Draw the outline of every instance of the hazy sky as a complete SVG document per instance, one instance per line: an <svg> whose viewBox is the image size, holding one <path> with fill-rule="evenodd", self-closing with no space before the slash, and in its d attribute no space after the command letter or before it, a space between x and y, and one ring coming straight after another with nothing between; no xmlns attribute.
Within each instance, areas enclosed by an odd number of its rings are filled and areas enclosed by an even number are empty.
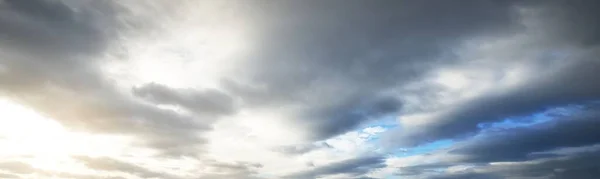
<svg viewBox="0 0 600 179"><path fill-rule="evenodd" d="M233 0L0 0L0 178L111 179L494 179L596 179L600 176L600 42L600 0Z"/></svg>

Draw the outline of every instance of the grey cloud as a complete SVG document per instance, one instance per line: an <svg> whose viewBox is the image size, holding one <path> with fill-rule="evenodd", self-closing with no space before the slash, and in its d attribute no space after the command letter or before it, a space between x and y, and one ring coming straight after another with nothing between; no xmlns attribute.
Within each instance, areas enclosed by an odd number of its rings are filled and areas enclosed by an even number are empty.
<svg viewBox="0 0 600 179"><path fill-rule="evenodd" d="M101 174L97 175L85 175L67 172L59 172L53 171L34 168L29 164L24 162L18 161L8 161L4 162L0 162L0 178L30 178L33 176L37 176L57 178L78 178L101 179L126 179L122 177L107 176ZM9 173L2 173L7 172Z"/></svg>
<svg viewBox="0 0 600 179"><path fill-rule="evenodd" d="M306 179L313 178L317 178L329 175L340 174L348 174L354 176L354 178L359 178L363 175L373 170L378 168L382 168L386 166L384 158L380 156L376 156L372 157L363 157L359 158L351 159L322 166L316 166L315 168L305 171L289 175L283 178Z"/></svg>
<svg viewBox="0 0 600 179"><path fill-rule="evenodd" d="M209 174L207 175L203 175L198 178L201 179L261 179L260 177L250 176L249 176L246 174Z"/></svg>
<svg viewBox="0 0 600 179"><path fill-rule="evenodd" d="M249 55L251 63L240 72L241 76L229 80L228 85L231 90L240 95L249 106L301 106L299 122L315 132L314 138L320 139L345 132L370 118L352 113L372 106L360 106L361 102L376 99L388 90L412 80L418 79L427 70L440 65L452 63L455 59L445 56L449 53L443 46L460 43L467 36L492 35L514 28L517 24L513 12L513 4L509 1L471 1L459 4L446 1L380 1L376 2L348 1L340 3L317 1L305 1L301 2L273 2L261 4L261 10L257 12L258 22L261 26L257 28L259 38L255 44L256 52Z"/></svg>
<svg viewBox="0 0 600 179"><path fill-rule="evenodd" d="M343 105L322 110L315 110L313 114L304 115L300 118L316 120L310 126L318 131L327 131L333 134L340 134L359 125L364 122L393 114L401 109L401 103L399 100L392 97L370 97L369 101L349 101ZM321 136L312 136L316 138Z"/></svg>
<svg viewBox="0 0 600 179"><path fill-rule="evenodd" d="M490 165L474 169L470 171L453 174L442 174L435 176L427 177L425 178L438 179L449 179L470 177L474 179L502 178L513 179L537 178L558 179L593 179L600 175L600 166L597 162L600 156L598 151L577 154L572 156L557 158L514 163L494 165Z"/></svg>
<svg viewBox="0 0 600 179"><path fill-rule="evenodd" d="M300 155L311 152L319 149L328 148L333 148L326 142L315 143L308 144L304 144L288 146L284 146L274 149L274 151L283 153L289 155Z"/></svg>
<svg viewBox="0 0 600 179"><path fill-rule="evenodd" d="M12 179L21 178L17 175L5 173L0 173L0 177L3 178Z"/></svg>
<svg viewBox="0 0 600 179"><path fill-rule="evenodd" d="M0 4L0 55L0 63L4 69L0 76L0 94L26 106L30 107L70 128L98 132L132 134L142 139L144 145L159 146L163 143L196 145L204 142L197 136L199 132L208 130L209 121L198 120L197 118L162 109L138 101L129 94L121 91L109 80L105 78L99 68L105 61L101 60L110 48L119 41L119 35L134 30L125 28L125 24L135 23L128 9L117 2L109 1L58 1L36 0L31 1L7 0ZM169 152L180 153L184 150L188 153L194 153L194 146L187 149L177 149Z"/></svg>
<svg viewBox="0 0 600 179"><path fill-rule="evenodd" d="M51 117L67 127L78 130L83 130L94 133L106 133L132 135L138 138L137 144L154 147L170 155L190 155L200 151L193 147L202 143L205 141L198 135L210 129L207 121L198 120L194 117L177 113L173 111L165 110L160 109L154 106L147 105L134 100L127 96L116 93L110 89L106 91L81 91L77 92L69 89L58 89L58 91L40 92L17 98L16 101L38 110L43 114ZM8 93L14 95L22 95L25 91L21 91L17 93ZM60 101L62 105L56 105L57 101Z"/></svg>
<svg viewBox="0 0 600 179"><path fill-rule="evenodd" d="M98 175L75 174L72 173L58 172L45 172L39 175L49 178L72 179L78 179L82 178L89 179L129 179L128 177L116 176L108 176L100 174Z"/></svg>
<svg viewBox="0 0 600 179"><path fill-rule="evenodd" d="M0 39L3 44L8 43L16 50L22 48L30 52L42 53L46 56L64 56L63 52L68 51L73 55L97 52L103 49L107 44L108 36L115 35L113 30L118 24L114 15L118 9L114 4L104 1L89 2L84 6L68 6L73 4L66 4L61 1L37 0L28 1L10 0L6 0L0 5L2 17L0 17L1 31L2 38Z"/></svg>
<svg viewBox="0 0 600 179"><path fill-rule="evenodd" d="M427 179L502 179L503 177L493 175L489 174L471 173L462 173L458 174L445 174L437 176L428 177Z"/></svg>
<svg viewBox="0 0 600 179"><path fill-rule="evenodd" d="M512 1L470 0L459 3L441 0L421 1L416 0L367 2L357 0L343 1L255 1L249 5L252 13L248 15L253 27L247 27L252 33L249 53L244 55L242 67L222 83L223 91L207 89L173 89L156 84L149 84L135 88L131 91L121 91L109 80L104 78L98 67L109 48L119 46L119 35L130 30L129 22L121 22L129 12L115 1L3 0L0 4L0 94L35 109L69 127L96 132L131 134L141 138L143 144L162 150L168 155L193 155L200 152L204 141L200 133L207 131L214 120L164 110L134 98L139 97L155 104L178 105L201 115L226 115L234 113L243 108L294 109L296 127L309 129L316 141L346 132L371 119L400 112L405 104L393 91L411 82L418 81L431 70L460 62L452 48L467 40L483 36L501 36L522 31L515 7L525 7L542 10L539 19L549 26L540 32L553 47L575 48L569 59L552 62L568 65L554 72L531 77L523 84L508 90L500 90L454 106L434 120L417 134L394 133L394 143L405 146L417 145L427 141L454 137L478 131L476 124L501 120L507 117L526 115L553 107L600 99L600 83L595 78L600 70L597 47L598 39L597 2L581 0L531 1ZM564 146L579 146L598 142L588 136L595 135L596 119L559 120L555 126L507 131L490 136L489 140L468 143L453 152L473 157L470 162L484 162L523 159L527 153ZM381 157L365 157L322 166L290 176L294 178L311 178L342 173L358 177L374 169L386 166ZM89 166L104 170L129 170L141 176L160 176L141 167L111 159L83 158ZM202 178L251 178L259 164L213 164L226 174L206 176ZM303 153L315 149L314 145L283 149L285 153ZM473 178L498 175L489 172L482 174L465 174L459 176ZM494 155L483 156L484 151L497 148L506 148ZM567 165L567 172L553 174L558 176L579 170ZM519 146L498 143L504 140L515 140ZM564 166L558 159L541 163ZM527 169L547 171L530 165L523 165ZM584 162L583 158L567 157L574 162ZM576 136L576 140L564 140L563 136ZM546 135L553 136L556 140L543 139ZM578 174L596 166L590 165Z"/></svg>
<svg viewBox="0 0 600 179"><path fill-rule="evenodd" d="M531 1L521 4L535 12L532 16L543 27L535 30L543 40L539 42L527 42L530 46L523 49L512 49L511 53L518 54L522 51L533 50L538 47L545 48L551 53L557 49L571 48L576 50L569 51L564 57L559 58L541 57L541 59L518 59L523 57L513 57L522 61L538 61L527 65L535 66L540 72L529 77L522 77L527 81L518 86L508 89L500 89L481 96L450 107L431 119L432 123L418 128L405 129L390 135L394 137L392 142L401 146L413 146L428 141L457 137L478 131L477 125L481 123L496 121L511 117L526 115L554 107L591 101L600 99L600 83L594 78L599 75L600 65L598 58L597 41L599 34L596 30L600 27L595 17L600 15L593 7L598 7L598 3L593 1L568 1L559 0L555 1ZM553 70L553 66L560 66ZM505 63L499 60L500 64Z"/></svg>
<svg viewBox="0 0 600 179"><path fill-rule="evenodd" d="M133 164L107 157L95 158L83 156L74 157L74 158L83 162L88 168L96 170L114 172L120 172L135 175L139 177L146 178L155 178L174 179L179 177L172 175L164 173L160 173L152 171L146 168Z"/></svg>
<svg viewBox="0 0 600 179"><path fill-rule="evenodd" d="M257 173L256 170L262 168L263 166L262 164L256 163L241 162L229 163L221 162L213 160L206 160L202 162L208 167L208 171L210 171L210 174L203 173L198 177L201 179L258 179L262 177L256 177Z"/></svg>
<svg viewBox="0 0 600 179"><path fill-rule="evenodd" d="M600 28L600 23L596 20L600 13L594 9L600 6L600 5L597 1L581 0L576 0L572 1L568 0L556 0L544 2L546 5L541 5L542 10L538 16L547 17L542 20L548 23L545 33L547 33L547 38L557 41L572 43L573 45L590 47L591 46L596 46L600 41L600 33L598 33Z"/></svg>
<svg viewBox="0 0 600 179"><path fill-rule="evenodd" d="M39 87L40 84L49 83L60 85L68 85L73 88L96 87L97 77L93 74L97 71L94 60L89 59L91 55L95 55L106 49L112 33L106 31L115 31L118 25L114 16L117 10L115 5L106 1L94 1L80 7L77 12L71 7L58 1L35 0L31 1L8 0L1 3L0 32L0 47L2 47L2 58L0 62L6 69L0 78L0 84L4 90L19 90Z"/></svg>
<svg viewBox="0 0 600 179"><path fill-rule="evenodd" d="M40 169L32 167L30 164L24 162L18 161L8 161L4 162L0 162L0 178L30 178L33 176L38 176L58 178L78 178L101 179L126 179L122 177L116 177L97 175L85 175L66 172L59 172ZM9 173L2 173L7 172Z"/></svg>
<svg viewBox="0 0 600 179"><path fill-rule="evenodd" d="M191 89L172 89L163 85L151 83L133 89L133 93L137 96L148 100L158 104L165 104L181 106L191 111L200 115L214 115L231 114L236 111L236 107L234 99L230 96L222 92L215 89L209 89L202 91Z"/></svg>
<svg viewBox="0 0 600 179"><path fill-rule="evenodd" d="M17 161L7 161L5 162L0 162L0 169L6 171L17 174L26 174L35 173L37 170L30 165L26 163Z"/></svg>
<svg viewBox="0 0 600 179"><path fill-rule="evenodd" d="M599 156L596 144L600 143L596 136L600 135L598 131L599 114L597 106L593 105L577 113L559 117L558 119L528 127L523 127L486 131L481 133L477 136L456 144L448 150L439 151L434 154L439 157L434 164L420 164L399 168L400 174L413 177L450 178L522 178L530 177L551 178L589 178L596 175L600 166L592 162ZM461 172L439 174L438 170L458 165L472 166L472 168ZM578 148L582 147L589 148L585 150L566 150L562 152L547 152L573 147ZM452 159L453 155L461 157ZM497 163L499 162L511 162L509 163Z"/></svg>
<svg viewBox="0 0 600 179"><path fill-rule="evenodd" d="M447 138L451 138L478 131L477 125L483 123L497 121L512 117L527 115L547 109L572 104L583 103L600 99L600 85L595 78L600 70L600 62L596 59L599 52L592 51L577 59L570 59L564 63L571 63L552 75L537 76L529 80L529 82L515 88L487 94L461 104L452 106L452 108L431 119L431 123L418 128L408 129L410 132L398 131L394 137L393 141L402 146L409 146L418 144L427 141Z"/></svg>
<svg viewBox="0 0 600 179"><path fill-rule="evenodd" d="M452 166L452 164L448 162L448 163L443 162L445 161L440 161L439 163L433 164L422 164L411 166L405 166L396 168L397 170L394 174L394 175L399 176L409 177L414 176L425 176L438 173L440 172L438 170Z"/></svg>
<svg viewBox="0 0 600 179"><path fill-rule="evenodd" d="M275 151L290 155L299 155L307 153L320 148L321 147L319 147L315 145L296 145L294 146L285 146L275 149Z"/></svg>
<svg viewBox="0 0 600 179"><path fill-rule="evenodd" d="M527 159L528 155L534 152L546 151L562 147L577 147L591 145L600 143L600 139L595 136L600 136L600 114L596 111L591 110L573 116L565 117L562 119L555 119L554 121L526 128L509 129L502 131L496 131L489 134L484 133L482 137L477 137L468 141L449 153L461 154L469 156L468 162L514 161Z"/></svg>
<svg viewBox="0 0 600 179"><path fill-rule="evenodd" d="M95 73L94 60L83 59L83 56L94 55L106 48L107 37L103 36L99 29L92 28L97 21L78 18L93 14L89 8L95 8L96 3L91 3L80 12L76 12L67 5L57 1L49 1L41 0L27 1L9 0L2 3L1 13L5 14L0 21L3 25L0 29L0 34L11 38L0 38L3 52L0 63L7 69L0 76L0 86L3 94L13 97L30 98L39 95L43 98L43 94L36 94L44 92L48 93L52 87L86 91L100 87L99 78ZM96 10L102 12L111 12L112 6L108 3ZM112 16L98 16L99 19L111 19ZM109 25L101 27L107 29L115 28ZM78 49L85 46L88 50ZM79 31L77 33L68 31Z"/></svg>

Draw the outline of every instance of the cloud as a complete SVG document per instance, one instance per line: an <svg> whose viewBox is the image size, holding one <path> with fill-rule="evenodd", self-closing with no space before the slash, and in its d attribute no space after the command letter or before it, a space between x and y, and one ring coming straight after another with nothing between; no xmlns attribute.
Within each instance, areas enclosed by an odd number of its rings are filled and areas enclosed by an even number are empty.
<svg viewBox="0 0 600 179"><path fill-rule="evenodd" d="M7 162L1 162L0 165L0 169L4 170L2 171L7 171L11 173L20 174L28 174L36 172L37 170L30 165L26 163L17 161L9 161Z"/></svg>
<svg viewBox="0 0 600 179"><path fill-rule="evenodd" d="M424 117L417 119L407 118L402 121L404 127L390 134L391 142L398 146L408 147L418 145L428 141L459 137L477 132L478 124L503 120L507 118L531 114L555 107L586 102L600 99L600 84L593 79L600 67L597 59L598 49L590 43L576 42L571 39L561 38L571 36L579 29L596 28L594 23L585 24L573 21L589 21L585 18L579 19L578 11L584 14L592 12L587 8L595 3L558 1L547 3L527 3L522 6L521 14L525 31L515 34L525 34L517 38L505 37L488 39L481 45L492 50L487 51L475 49L469 46L470 51L461 53L483 54L470 56L466 54L464 63L457 66L475 66L475 68L490 68L491 71L478 71L482 74L493 76L489 81L481 80L480 86L476 86L472 89L465 89L466 93L476 93L467 97L459 99L444 107L426 111ZM598 34L587 30L582 36L592 38ZM488 83L492 85L487 90L477 91L479 87ZM440 101L457 98L449 95L440 97ZM560 28L555 32L551 30L545 30L548 26ZM525 70L515 77L515 72L520 68ZM542 15L555 12L556 16L546 17ZM560 24L570 24L575 27L564 27ZM505 50L509 55L497 53ZM421 92L421 96L432 94ZM503 41L509 41L510 45L506 45ZM548 55L554 53L563 55ZM562 37L557 39L551 36ZM556 63L547 63L552 60ZM430 89L433 87L425 85ZM575 38L584 41L582 38Z"/></svg>
<svg viewBox="0 0 600 179"><path fill-rule="evenodd" d="M19 176L17 175L4 173L0 173L0 177L5 178L11 179L15 178L19 178Z"/></svg>
<svg viewBox="0 0 600 179"><path fill-rule="evenodd" d="M505 29L512 29L517 23L513 13L513 4L506 2L485 2L473 1L466 6L442 1L431 3L407 1L389 3L383 2L366 4L359 1L348 1L340 4L328 2L291 3L285 2L269 3L257 16L261 19L255 46L262 50L247 55L251 62L239 71L240 75L225 82L228 89L237 94L250 106L275 106L286 109L291 107L295 112L290 117L301 127L314 132L311 138L319 140L343 133L369 120L371 116L356 114L356 111L368 110L380 104L374 100L393 101L393 97L385 96L388 92L405 83L418 79L430 69L457 60L446 56L447 52L442 46L460 43L463 37L483 35L494 35ZM381 112L393 113L399 110L399 104L394 107Z"/></svg>
<svg viewBox="0 0 600 179"><path fill-rule="evenodd" d="M225 179L229 178L244 179L257 179L262 177L256 177L257 173L256 170L263 167L262 164L254 163L245 163L243 162L229 163L214 161L208 161L207 164L210 170L204 174L200 175L200 179Z"/></svg>
<svg viewBox="0 0 600 179"><path fill-rule="evenodd" d="M191 89L172 89L163 85L153 83L138 87L133 89L133 94L137 96L158 104L174 105L183 107L190 111L202 116L206 115L207 116L222 115L231 114L236 112L236 108L234 99L228 95L218 90L209 90L202 91Z"/></svg>
<svg viewBox="0 0 600 179"><path fill-rule="evenodd" d="M584 157L594 158L594 154L552 153L565 147L579 147L597 144L597 110L589 105L600 99L600 83L595 78L600 70L598 43L600 39L597 7L599 3L582 0L522 1L515 0L497 1L467 0L463 2L413 0L366 2L357 0L341 1L221 1L217 2L173 1L14 0L0 0L0 97L27 107L63 125L71 136L79 133L132 137L131 147L143 152L120 151L114 156L83 156L76 158L91 169L113 173L124 172L143 178L313 178L385 178L374 173L396 173L406 177L513 178L533 177L562 178L569 176L586 178L596 166L589 164ZM545 123L500 130L484 130L477 126L516 117L520 119L545 110L574 104L589 107L585 112L556 117ZM448 148L403 158L387 152L416 146L444 139L453 139L457 143ZM400 119L396 129L367 128L395 116ZM10 174L28 171L29 163L8 163L1 165L15 169ZM173 170L148 164L158 159L162 162L175 162L182 170ZM85 178L89 175L70 173L56 177ZM124 156L145 158L149 160L124 160ZM580 162L583 168L575 168L571 164ZM513 164L494 164L509 161Z"/></svg>
<svg viewBox="0 0 600 179"><path fill-rule="evenodd" d="M452 174L436 176L430 177L430 179L453 179L468 178L475 179L484 178L495 179L499 179L503 177L501 177L487 174L469 173L465 173L463 174Z"/></svg>
<svg viewBox="0 0 600 179"><path fill-rule="evenodd" d="M548 24L543 27L552 27L544 31L551 40L556 41L563 41L574 45L581 46L590 47L598 45L599 35L597 29L600 28L600 24L595 20L598 13L593 7L599 6L598 2L580 0L576 1L558 0L547 2L542 4L537 12L540 17L546 16L541 20L544 24ZM549 14L555 14L555 16L547 16Z"/></svg>
<svg viewBox="0 0 600 179"><path fill-rule="evenodd" d="M406 166L398 167L399 174L409 177L454 178L514 178L525 177L570 178L585 178L593 175L598 166L593 164L588 165L582 158L594 158L597 154L596 144L600 143L596 138L598 129L598 110L596 105L589 105L584 110L563 116L556 116L557 119L531 126L491 130L482 132L476 136L457 143L448 149L435 151L431 154L414 156L418 158L418 161L408 162ZM450 168L457 166L469 166L464 169L451 172ZM561 173L572 168L575 172Z"/></svg>
<svg viewBox="0 0 600 179"><path fill-rule="evenodd" d="M104 76L101 66L108 61L104 56L110 54L108 50L121 39L118 35L133 30L125 28L125 24L135 24L124 4L107 1L83 1L79 2L38 0L25 2L9 0L1 3L3 16L0 20L0 24L5 24L0 28L2 53L0 64L7 69L0 76L0 93L18 102L33 108L71 128L92 132L126 134L132 134L141 138L144 144L166 143L173 144L177 142L195 144L203 141L196 136L197 132L208 129L208 121L197 120L192 116L181 114L137 101L128 93L118 88L114 82Z"/></svg>
<svg viewBox="0 0 600 179"><path fill-rule="evenodd" d="M451 174L441 174L428 177L426 178L437 179L449 179L470 177L473 178L508 178L512 179L523 178L538 178L561 179L573 178L580 179L591 179L597 177L600 166L595 161L599 159L598 151L575 154L571 156L557 158L536 160L524 162L506 163L501 163L483 166L481 167L476 167L469 171Z"/></svg>
<svg viewBox="0 0 600 179"><path fill-rule="evenodd" d="M323 143L311 144L304 144L288 146L278 147L280 148L275 149L276 151L281 152L285 154L292 155L301 155L313 151L324 148L331 148L333 147L326 142L321 142Z"/></svg>
<svg viewBox="0 0 600 179"><path fill-rule="evenodd" d="M423 141L456 137L462 134L478 131L477 125L482 123L502 120L511 117L520 116L542 111L549 108L572 104L581 103L600 98L600 93L597 92L600 87L592 78L597 70L600 69L600 65L592 56L597 53L594 52L584 59L579 60L572 65L561 69L557 74L542 76L538 79L532 79L532 81L510 90L503 90L498 93L491 93L456 106L430 119L431 123L421 127L417 133L400 134L399 140L411 146L411 142L418 143ZM571 85L565 86L566 83Z"/></svg>
<svg viewBox="0 0 600 179"><path fill-rule="evenodd" d="M351 159L334 163L323 165L325 166L316 166L315 168L305 171L289 175L283 178L295 178L299 179L318 178L329 175L340 174L348 174L354 178L358 178L362 175L367 173L372 170L379 168L385 167L384 158L379 156L373 157L367 157Z"/></svg>
<svg viewBox="0 0 600 179"><path fill-rule="evenodd" d="M527 159L531 153L536 152L551 150L563 147L578 147L596 144L600 142L595 136L600 135L598 126L600 115L596 109L578 114L549 122L524 128L518 128L492 132L486 136L486 132L480 137L476 137L456 148L451 153L467 155L471 157L467 161L474 162L485 162L514 161ZM494 149L501 149L503 150L491 153ZM505 142L510 140L510 143Z"/></svg>
<svg viewBox="0 0 600 179"><path fill-rule="evenodd" d="M109 2L89 2L81 6L77 6L73 3L67 4L61 2L41 0L28 1L26 2L22 1L8 0L1 3L3 16L0 20L0 25L2 23L3 47L22 52L35 52L54 59L71 61L71 58L61 59L55 57L65 57L65 52L69 52L73 55L91 53L96 53L106 47L110 36L115 35L113 30L118 26L118 22L114 16L119 10L115 5ZM59 65L71 65L68 63L55 63L52 67L59 67ZM5 45L10 43L10 47Z"/></svg>
<svg viewBox="0 0 600 179"><path fill-rule="evenodd" d="M151 171L151 170L138 165L129 163L115 159L106 157L99 158L95 158L83 156L73 157L82 162L86 166L91 169L95 170L113 172L119 172L133 175L144 178L166 178L164 179L180 178L173 175Z"/></svg>

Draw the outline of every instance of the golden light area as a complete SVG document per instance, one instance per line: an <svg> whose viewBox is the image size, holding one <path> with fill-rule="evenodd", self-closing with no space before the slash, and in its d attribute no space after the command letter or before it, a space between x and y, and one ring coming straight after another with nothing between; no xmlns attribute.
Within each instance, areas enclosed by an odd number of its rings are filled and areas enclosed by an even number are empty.
<svg viewBox="0 0 600 179"><path fill-rule="evenodd" d="M54 120L45 117L33 110L26 107L7 100L0 99L0 159L12 159L24 161L28 163L35 168L52 171L58 171L71 172L83 167L71 158L73 156L88 156L92 157L109 156L118 156L126 149L129 139L124 137L71 132Z"/></svg>

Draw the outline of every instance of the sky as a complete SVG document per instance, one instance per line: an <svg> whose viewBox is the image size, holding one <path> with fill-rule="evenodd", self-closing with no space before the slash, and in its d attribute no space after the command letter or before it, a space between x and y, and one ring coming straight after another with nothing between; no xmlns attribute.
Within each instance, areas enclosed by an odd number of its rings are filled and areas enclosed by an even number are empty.
<svg viewBox="0 0 600 179"><path fill-rule="evenodd" d="M221 0L0 0L0 178L41 179L597 179L600 175L600 78L600 1L590 0L381 0Z"/></svg>

